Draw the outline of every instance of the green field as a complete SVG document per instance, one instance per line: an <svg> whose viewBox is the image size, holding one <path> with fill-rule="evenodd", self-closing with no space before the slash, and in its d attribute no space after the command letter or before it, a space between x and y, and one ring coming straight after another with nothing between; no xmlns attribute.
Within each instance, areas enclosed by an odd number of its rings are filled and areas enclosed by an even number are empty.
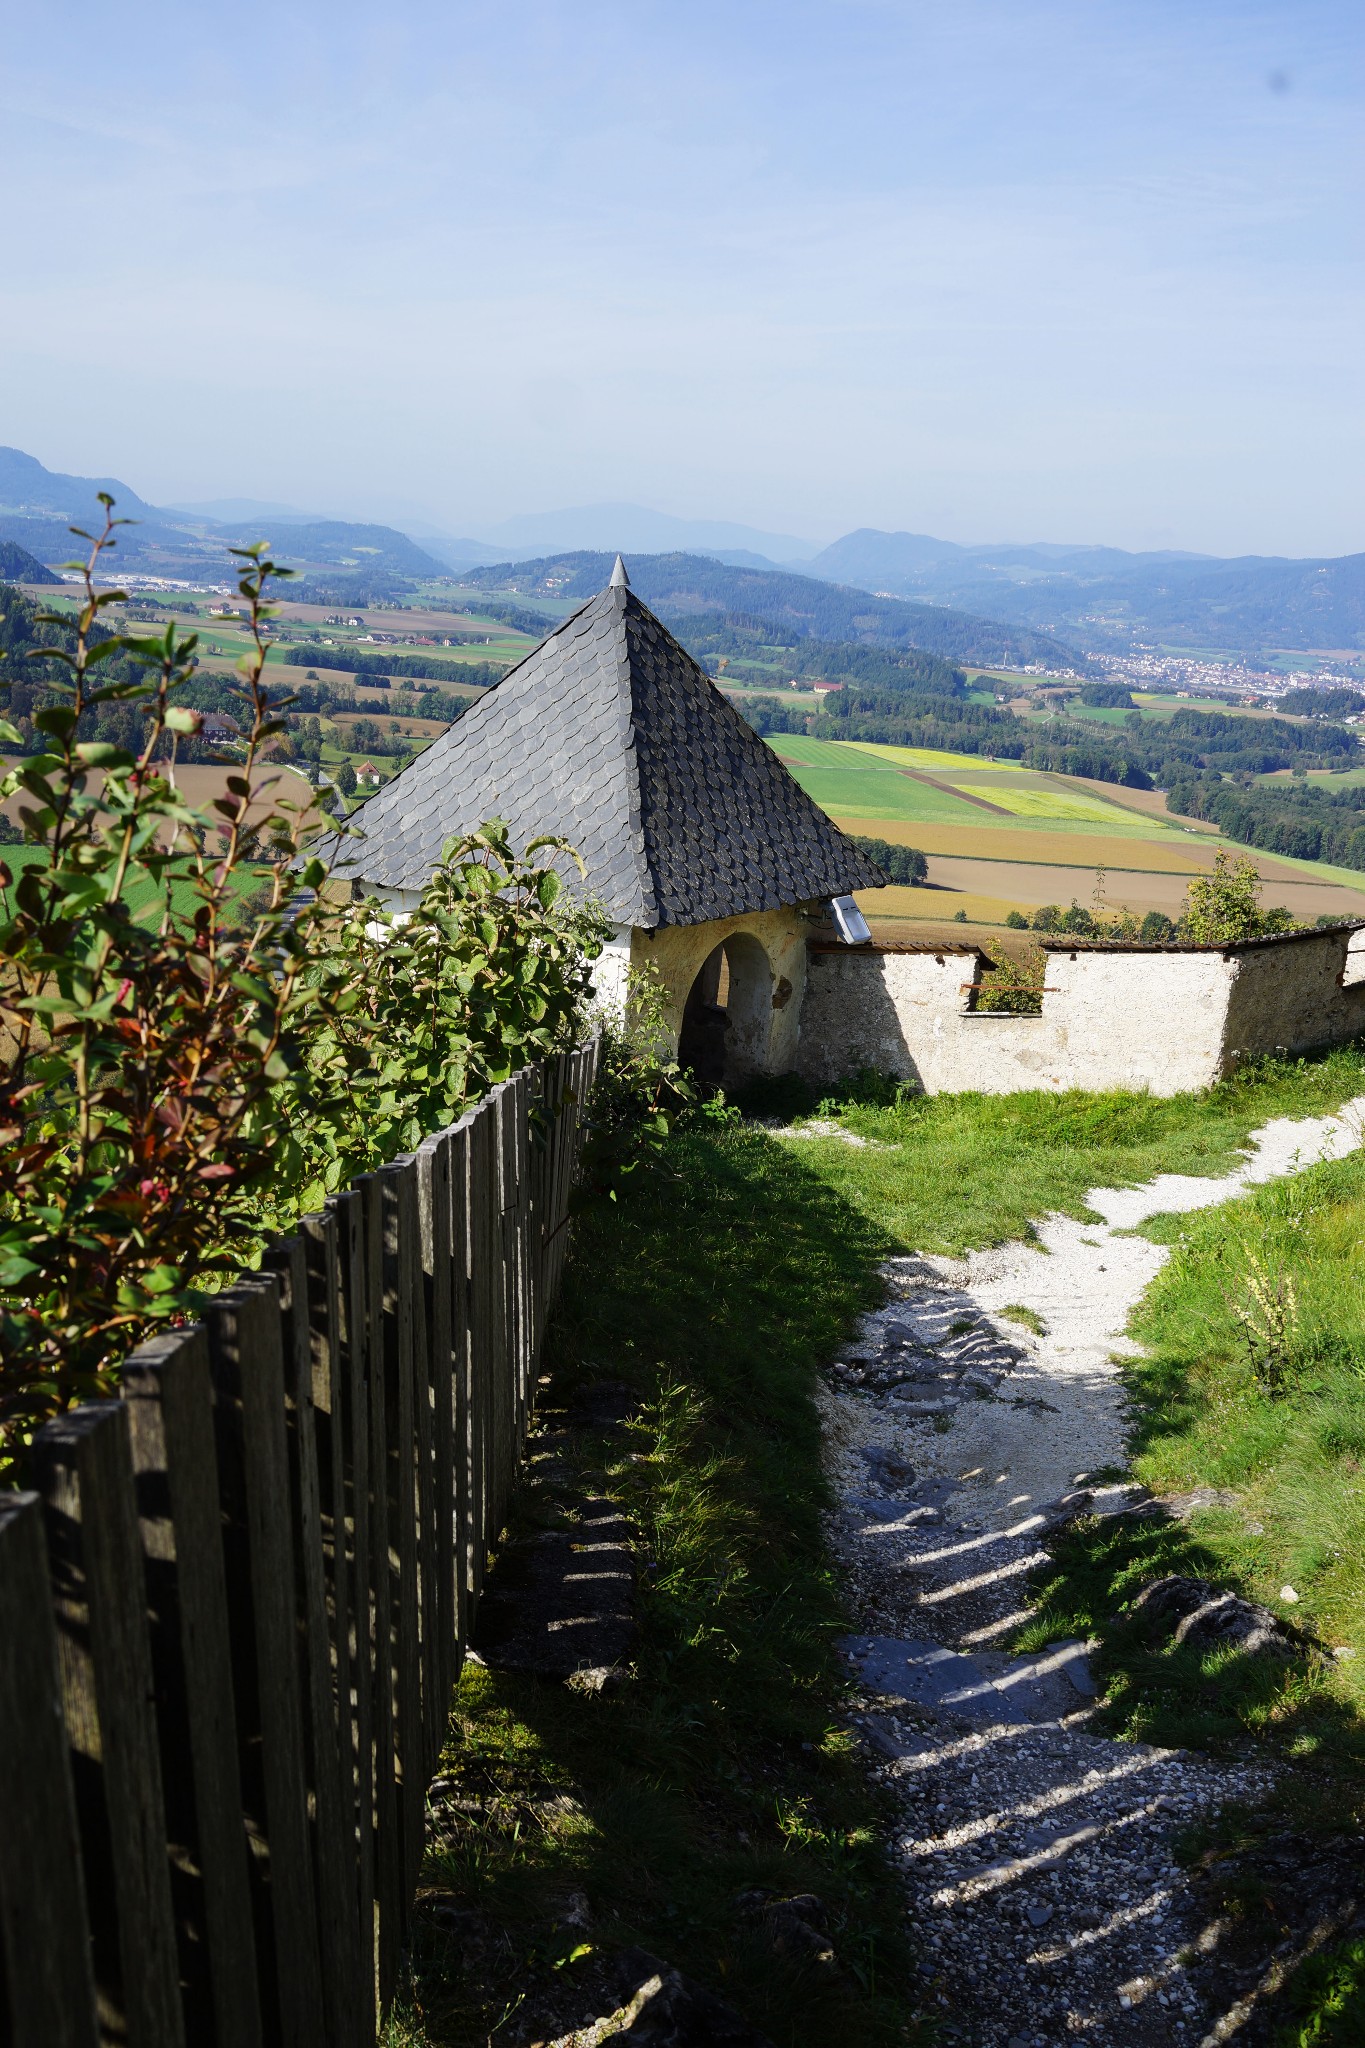
<svg viewBox="0 0 1365 2048"><path fill-rule="evenodd" d="M1219 836L1164 815L1152 797L1107 795L1105 787L983 756L816 739L803 735L772 735L768 742L813 800L850 832L916 846L930 858L927 885L866 893L862 907L876 920L926 930L963 911L968 921L995 927L1011 908L1029 913L1045 902L1064 900L1069 888L1086 899L1098 888L1101 869L1113 877L1113 898L1142 914L1151 909L1178 916L1188 875L1206 870ZM1257 860L1269 903L1282 903L1298 919L1365 915L1365 873L1237 847Z"/></svg>
<svg viewBox="0 0 1365 2048"><path fill-rule="evenodd" d="M1113 833L1138 839L1174 838L1180 828L1080 789L1071 779L980 756L880 745L815 740L805 736L773 735L769 743L810 796L829 813L915 824L954 824L1006 837L1017 825L1046 823L1051 830ZM1010 859L1008 847L1002 843L998 858Z"/></svg>

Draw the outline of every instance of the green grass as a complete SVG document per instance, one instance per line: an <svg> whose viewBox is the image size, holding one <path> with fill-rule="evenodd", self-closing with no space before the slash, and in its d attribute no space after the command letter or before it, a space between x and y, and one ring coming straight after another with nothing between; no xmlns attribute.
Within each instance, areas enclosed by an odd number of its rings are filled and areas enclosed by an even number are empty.
<svg viewBox="0 0 1365 2048"><path fill-rule="evenodd" d="M795 764L790 770L807 794L828 813L907 822L951 823L977 827L991 815L951 793L869 763L868 768L813 768ZM1008 827L1010 821L1001 818L1000 825Z"/></svg>
<svg viewBox="0 0 1365 2048"><path fill-rule="evenodd" d="M1353 1046L1306 1060L1257 1062L1209 1091L1163 1099L1124 1092L916 1096L882 1107L847 1100L840 1113L847 1127L877 1144L857 1149L831 1137L803 1140L801 1149L839 1196L898 1242L911 1248L956 1254L971 1248L1034 1236L1034 1220L1053 1210L1093 1221L1084 1199L1092 1187L1136 1185L1163 1172L1227 1173L1250 1131L1274 1115L1316 1115L1365 1090L1365 1054Z"/></svg>
<svg viewBox="0 0 1365 2048"><path fill-rule="evenodd" d="M1298 1972L1291 1985L1288 2000L1294 2015L1277 2035L1277 2048L1358 2048L1365 2035L1365 1939L1355 1939L1311 1958Z"/></svg>
<svg viewBox="0 0 1365 2048"><path fill-rule="evenodd" d="M546 1981L580 1939L595 1953L638 1943L712 1986L783 2048L912 2041L903 1908L878 1846L878 1810L838 1714L845 1681L831 1645L843 1617L819 1527L825 1496L814 1394L818 1368L879 1291L874 1268L887 1246L882 1232L783 1146L756 1130L698 1125L674 1138L662 1163L632 1175L624 1196L581 1219L547 1354L555 1398L597 1375L628 1381L643 1407L627 1437L590 1446L579 1478L621 1501L639 1532L641 1640L636 1678L616 1691L587 1699L561 1686L468 1668L458 1692L446 1772L484 1806L425 1867L430 1895L486 1914L504 1931L503 1964L461 1974L461 1945L423 1916L411 2004L392 2030L391 2042L484 2044L509 2002ZM735 1909L736 1894L763 1885L783 1894L814 1891L826 1904L838 1971L782 1958L756 1941ZM585 1892L593 1915L586 1937L563 1929L564 1898Z"/></svg>
<svg viewBox="0 0 1365 2048"><path fill-rule="evenodd" d="M1114 1715L1128 1732L1161 1741L1261 1739L1294 1756L1330 1755L1365 1765L1365 1285L1359 1250L1365 1227L1365 1157L1316 1166L1195 1217L1161 1219L1147 1229L1174 1249L1130 1327L1148 1349L1126 1369L1134 1403L1133 1472L1156 1493L1208 1486L1234 1493L1238 1504L1204 1510L1188 1525L1089 1527L1064 1543L1033 1637L1095 1629L1105 1638ZM1354 1658L1278 1666L1265 1660L1200 1656L1150 1640L1123 1612L1132 1589L1159 1570L1182 1571L1230 1585ZM1280 1599L1286 1585L1300 1597L1293 1604Z"/></svg>

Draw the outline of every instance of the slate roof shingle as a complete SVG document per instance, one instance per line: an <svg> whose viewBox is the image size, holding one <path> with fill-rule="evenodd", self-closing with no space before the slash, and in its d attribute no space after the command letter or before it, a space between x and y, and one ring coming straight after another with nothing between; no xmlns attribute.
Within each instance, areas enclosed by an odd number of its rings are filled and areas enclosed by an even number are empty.
<svg viewBox="0 0 1365 2048"><path fill-rule="evenodd" d="M586 888L617 923L647 928L686 925L839 895L884 881L879 871L802 790L783 764L628 586L622 574L574 614L354 816L365 838L339 843L336 875L408 891L421 888L438 863L442 842L495 816L507 821L514 845L544 833L562 836L578 849L588 871Z"/></svg>

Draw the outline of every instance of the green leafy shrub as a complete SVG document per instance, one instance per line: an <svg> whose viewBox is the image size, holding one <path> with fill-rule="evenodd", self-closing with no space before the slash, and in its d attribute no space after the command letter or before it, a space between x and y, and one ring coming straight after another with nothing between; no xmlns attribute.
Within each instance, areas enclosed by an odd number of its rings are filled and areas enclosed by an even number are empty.
<svg viewBox="0 0 1365 2048"><path fill-rule="evenodd" d="M601 1037L599 1063L591 1101L587 1106L580 1170L584 1197L604 1196L615 1201L621 1180L646 1160L658 1156L679 1118L699 1102L695 1082L676 1057L667 1023L665 997L656 969L650 966L629 971L622 1003L600 1002L594 1014Z"/></svg>
<svg viewBox="0 0 1365 2048"><path fill-rule="evenodd" d="M1289 911L1280 908L1262 909L1260 875L1252 857L1217 847L1211 874L1191 878L1179 927L1179 937L1197 944L1227 944L1295 929L1294 921Z"/></svg>
<svg viewBox="0 0 1365 2048"><path fill-rule="evenodd" d="M282 723L264 681L269 586L282 572L258 549L235 550L253 644L237 687L244 752L205 811L189 807L176 786L176 746L197 733L203 713L182 698L195 673L196 635L135 639L101 632L101 613L124 595L96 584L118 523L107 495L105 529L92 539L78 624L54 614L51 644L31 650L45 679L31 722L38 746L0 779L0 797L17 797L26 845L0 868L0 1470L14 1477L34 1428L70 1404L111 1390L126 1352L159 1324L182 1318L257 1255L263 1238L354 1173L417 1141L514 1068L566 1042L583 1028L601 920L565 904L559 872L536 861L545 841L516 856L497 822L450 846L413 919L400 927L376 904L338 903L311 842L322 819L255 772ZM133 713L138 749L82 738L91 711L114 705Z"/></svg>
<svg viewBox="0 0 1365 2048"><path fill-rule="evenodd" d="M1005 956L997 963L984 969L972 997L972 1009L977 1012L998 1012L1020 1015L1036 1015L1041 1013L1048 956L1038 946L1031 946L1018 958Z"/></svg>
<svg viewBox="0 0 1365 2048"><path fill-rule="evenodd" d="M6 1164L0 1199L0 1466L50 1412L107 1388L111 1364L154 1323L185 1311L195 1289L229 1272L250 1229L290 1121L275 1109L297 1076L296 1023L308 1003L302 984L308 922L287 916L304 835L303 811L280 800L262 816L251 775L278 723L263 683L265 590L278 571L261 550L236 550L255 645L242 681L246 757L208 816L190 810L175 787L175 740L197 732L202 714L175 701L193 674L196 636L139 640L99 633L101 612L124 594L96 589L95 574L118 525L105 495L105 530L93 539L75 636L65 615L44 615L55 640L35 654L47 664L46 701L32 716L40 747L3 777L0 794L18 797L29 859L0 868L0 1141ZM135 706L144 738L138 751L77 737L89 709L115 702ZM254 917L231 915L261 843L270 851L266 897ZM305 862L297 880L316 889L322 865Z"/></svg>
<svg viewBox="0 0 1365 2048"><path fill-rule="evenodd" d="M561 838L537 838L518 855L502 822L494 819L470 835L449 839L413 913L398 919L373 898L335 908L324 901L312 920L306 978L313 1005L299 1057L307 1107L280 1162L273 1219L282 1225L357 1175L413 1147L515 1071L571 1044L585 1028L593 996L591 966L609 929L597 912L570 902L557 869L536 856L578 858Z"/></svg>

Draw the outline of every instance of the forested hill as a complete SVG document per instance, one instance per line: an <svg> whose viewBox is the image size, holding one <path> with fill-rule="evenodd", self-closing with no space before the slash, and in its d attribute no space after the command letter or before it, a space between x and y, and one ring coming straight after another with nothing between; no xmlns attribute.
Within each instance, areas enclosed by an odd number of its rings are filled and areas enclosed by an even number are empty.
<svg viewBox="0 0 1365 2048"><path fill-rule="evenodd" d="M26 549L17 543L0 539L0 583L59 584L61 579Z"/></svg>
<svg viewBox="0 0 1365 2048"><path fill-rule="evenodd" d="M636 594L687 641L690 622L700 614L760 622L775 629L770 638L776 644L796 645L805 640L922 650L952 662L981 665L1040 663L1056 669L1086 669L1085 658L1055 639L1027 628L1015 628L934 605L910 603L792 573L726 565L707 557L684 554L632 555L627 565ZM470 587L493 592L584 601L605 585L614 560L610 554L580 551L525 562L500 564L468 571L462 579Z"/></svg>
<svg viewBox="0 0 1365 2048"><path fill-rule="evenodd" d="M1258 557L1224 559L1165 551L1140 555L1100 546L962 546L923 535L863 529L847 535L813 559L814 574L916 600L952 605L1015 625L1055 633L1089 648L1122 646L1155 639L1218 647L1365 648L1365 554L1299 560Z"/></svg>

